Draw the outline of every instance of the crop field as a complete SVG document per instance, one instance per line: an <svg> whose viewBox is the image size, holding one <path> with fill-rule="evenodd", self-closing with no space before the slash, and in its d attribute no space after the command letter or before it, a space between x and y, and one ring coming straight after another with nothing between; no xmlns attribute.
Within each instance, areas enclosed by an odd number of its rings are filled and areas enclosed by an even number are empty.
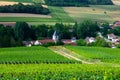
<svg viewBox="0 0 120 80"><path fill-rule="evenodd" d="M0 0L0 2L7 2L9 4L11 2L19 2L30 3L34 3L32 2L39 3L45 3L44 0Z"/></svg>
<svg viewBox="0 0 120 80"><path fill-rule="evenodd" d="M0 6L11 5L18 4L18 2L5 1L0 1ZM31 4L32 3L25 2L21 2L25 5Z"/></svg>
<svg viewBox="0 0 120 80"><path fill-rule="evenodd" d="M67 63L72 62L74 62L74 60L70 60L58 54L53 52L47 48L38 46L36 47L24 47L10 48L4 48L0 49L0 64L5 64L3 63L8 64L15 64L30 63L64 63L69 62Z"/></svg>
<svg viewBox="0 0 120 80"><path fill-rule="evenodd" d="M30 15L35 15L30 17L28 14L25 18L23 14L23 16L21 15L17 17L15 16L19 14L13 15L15 14L8 13L5 15L4 13L1 13L0 22L11 22L22 21L29 22L31 24L35 24L35 25L44 23L47 24L45 23L50 24L54 24L58 22L62 22L66 24L69 24L74 23L73 19L67 15L67 13L62 9L64 8L58 7L52 7L50 6L49 8L51 12L51 14L49 15L44 16L46 15L36 15L32 14ZM6 15L8 14L9 14L11 15ZM4 14L3 16L1 15Z"/></svg>
<svg viewBox="0 0 120 80"><path fill-rule="evenodd" d="M0 17L31 17L32 15L32 17L45 18L51 18L51 16L50 15L46 15L34 14L22 13L0 13Z"/></svg>
<svg viewBox="0 0 120 80"><path fill-rule="evenodd" d="M92 5L89 7L64 7L64 9L68 14L68 15L74 19L76 21L80 22L82 20L86 19L90 19L100 21L105 21L112 22L116 21L120 19L120 6L114 5Z"/></svg>
<svg viewBox="0 0 120 80"><path fill-rule="evenodd" d="M93 61L99 60L98 61L100 60L101 62L116 63L120 64L120 49L114 49L108 48L94 47L85 47L75 46L77 47L71 46L66 46L66 48L71 49L69 50L73 51L77 53L86 59L89 59L87 60L91 59Z"/></svg>
<svg viewBox="0 0 120 80"><path fill-rule="evenodd" d="M14 64L7 64L9 65L2 64L4 65L0 65L0 79L3 80L119 80L120 78L119 73L120 75L120 68L116 67L107 66L99 65L95 65L79 64L18 64L12 65Z"/></svg>

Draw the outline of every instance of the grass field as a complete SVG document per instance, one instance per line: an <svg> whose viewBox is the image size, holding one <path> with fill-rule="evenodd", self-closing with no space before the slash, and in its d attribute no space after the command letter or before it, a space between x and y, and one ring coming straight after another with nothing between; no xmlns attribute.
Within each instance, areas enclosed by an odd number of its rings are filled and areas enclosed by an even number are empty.
<svg viewBox="0 0 120 80"><path fill-rule="evenodd" d="M99 60L103 62L116 63L120 64L120 49L114 49L108 48L94 47L85 47L75 46L77 47L70 46L66 46L66 48L70 49L70 50L75 52L82 56L83 57L85 58L83 59L89 59L87 60L91 59L93 61L98 61L96 60L100 61Z"/></svg>
<svg viewBox="0 0 120 80"><path fill-rule="evenodd" d="M47 63L45 62L50 63L57 63L62 62L60 63L65 62L71 62L74 60L70 60L58 54L53 52L47 48L38 46L34 47L23 47L9 48L4 48L0 49L0 62L1 64L6 63L10 64L15 63L13 64L26 63Z"/></svg>
<svg viewBox="0 0 120 80"><path fill-rule="evenodd" d="M70 16L76 21L80 22L82 20L86 19L90 19L100 21L104 21L113 22L119 20L120 20L120 6L114 5L92 5L89 7L64 7L64 9L69 15Z"/></svg>
<svg viewBox="0 0 120 80"><path fill-rule="evenodd" d="M120 68L116 67L107 66L101 65L95 65L79 64L23 64L15 65L11 64L7 65L3 64L4 65L0 65L0 79L3 80L119 80L120 78L119 73L120 75Z"/></svg>

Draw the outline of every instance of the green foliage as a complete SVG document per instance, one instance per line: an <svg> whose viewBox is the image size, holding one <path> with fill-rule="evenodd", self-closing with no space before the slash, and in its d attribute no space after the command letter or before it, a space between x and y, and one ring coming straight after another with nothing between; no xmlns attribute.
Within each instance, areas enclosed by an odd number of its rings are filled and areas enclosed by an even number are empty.
<svg viewBox="0 0 120 80"><path fill-rule="evenodd" d="M49 42L42 45L42 46L46 47L55 46L55 43L53 42Z"/></svg>
<svg viewBox="0 0 120 80"><path fill-rule="evenodd" d="M26 63L26 64L29 63L63 63L61 62L66 63L73 62L73 63L77 61L71 60L70 60L60 55L55 53L49 49L45 47L38 46L34 46L32 47L23 47L7 48L1 48L0 51L0 56L1 54L0 59L0 64L4 63L13 64L11 63L15 64L19 64ZM49 45L53 45L53 43L49 43Z"/></svg>
<svg viewBox="0 0 120 80"><path fill-rule="evenodd" d="M77 32L77 34L78 38L82 38L91 37L95 37L97 35L97 31L99 31L99 28L97 22L95 22L90 20L86 20L84 21L78 25Z"/></svg>
<svg viewBox="0 0 120 80"><path fill-rule="evenodd" d="M101 29L100 30L103 36L106 36L109 32L110 29L109 24L110 23L106 22L101 25Z"/></svg>
<svg viewBox="0 0 120 80"><path fill-rule="evenodd" d="M103 38L97 37L96 40L97 41L89 45L93 46L104 47L110 47L111 46L110 43L106 42Z"/></svg>
<svg viewBox="0 0 120 80"><path fill-rule="evenodd" d="M113 4L111 0L83 0L85 1L81 0L45 0L46 4L54 6L88 6L90 4L94 4L98 5L109 4L107 5Z"/></svg>
<svg viewBox="0 0 120 80"><path fill-rule="evenodd" d="M40 4L35 3L34 5L25 5L21 3L16 4L12 5L0 6L0 12L4 13L8 12L6 13L30 13L41 14L45 14L46 15L50 13L49 9L47 8L42 7L42 5Z"/></svg>
<svg viewBox="0 0 120 80"><path fill-rule="evenodd" d="M116 44L118 45L115 47L120 48L120 44Z"/></svg>
<svg viewBox="0 0 120 80"><path fill-rule="evenodd" d="M66 46L67 49L71 49L70 50L75 52L81 56L83 56L85 60L86 59L93 61L98 61L110 63L115 63L120 64L120 49L116 48L116 49L107 48L99 47L89 47L75 46ZM80 58L81 60L81 57Z"/></svg>
<svg viewBox="0 0 120 80"><path fill-rule="evenodd" d="M115 34L116 35L120 36L120 27L119 26L113 29L112 28L110 32Z"/></svg>
<svg viewBox="0 0 120 80"><path fill-rule="evenodd" d="M47 37L48 30L48 26L44 24L42 25L40 25L36 26L35 30L35 34L38 40L40 37Z"/></svg>
<svg viewBox="0 0 120 80"><path fill-rule="evenodd" d="M86 41L84 39L80 39L76 41L76 44L79 46L86 46Z"/></svg>
<svg viewBox="0 0 120 80"><path fill-rule="evenodd" d="M17 40L26 40L30 39L31 35L30 30L31 32L29 25L25 22L16 22L16 24L14 28L15 36Z"/></svg>
<svg viewBox="0 0 120 80"><path fill-rule="evenodd" d="M12 26L7 26L5 27L4 25L0 25L0 47L9 47L18 46L22 45L21 42L22 41L17 41L15 40L14 31L11 27ZM18 45L18 44L19 44L20 45Z"/></svg>
<svg viewBox="0 0 120 80"><path fill-rule="evenodd" d="M86 64L22 64L16 65L10 64L12 65L7 65L3 64L5 65L0 65L1 69L0 71L1 79L4 80L10 79L13 80L18 80L16 79L23 80L51 80L49 79L56 80L87 80L85 79L90 80L104 80L106 77L106 80L114 80L118 79L119 80L120 69L117 67L106 66L102 65L94 64L90 65Z"/></svg>

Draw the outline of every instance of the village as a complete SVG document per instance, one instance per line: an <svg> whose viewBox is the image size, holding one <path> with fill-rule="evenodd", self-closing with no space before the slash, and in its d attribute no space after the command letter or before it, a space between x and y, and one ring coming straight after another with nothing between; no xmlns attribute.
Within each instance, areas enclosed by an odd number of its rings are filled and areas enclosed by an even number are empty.
<svg viewBox="0 0 120 80"><path fill-rule="evenodd" d="M23 41L23 44L28 47L42 45L48 43L56 43L58 40L59 36L55 30L54 32L51 39L50 38L46 38L42 40L28 41ZM114 34L115 33L106 34L108 35L104 37L101 33L102 32L97 32L98 37L102 38L103 39L107 42L111 43L110 47L112 48L116 48L117 47L115 46L120 44L120 37ZM69 45L76 46L77 45L76 42L78 39L77 40L76 36L75 36L70 39L61 39L61 40L65 45ZM93 43L96 42L96 38L94 37L86 37L84 40L86 43L87 44ZM109 24L109 26L112 30L113 29L120 26L120 22L116 22L115 24Z"/></svg>

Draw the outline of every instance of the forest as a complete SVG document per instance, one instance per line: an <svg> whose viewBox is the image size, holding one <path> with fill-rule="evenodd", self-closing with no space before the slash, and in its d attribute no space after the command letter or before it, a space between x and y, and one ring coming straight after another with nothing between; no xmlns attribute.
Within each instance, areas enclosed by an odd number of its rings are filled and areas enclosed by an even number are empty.
<svg viewBox="0 0 120 80"><path fill-rule="evenodd" d="M89 6L90 4L99 5L112 5L113 4L111 0L45 0L46 4L54 6Z"/></svg>
<svg viewBox="0 0 120 80"><path fill-rule="evenodd" d="M16 4L12 5L0 6L0 12L3 13L27 13L38 14L42 14L46 15L50 13L49 9L47 8L42 7L42 5L40 4L34 3L36 4L30 5L25 5L21 3Z"/></svg>

